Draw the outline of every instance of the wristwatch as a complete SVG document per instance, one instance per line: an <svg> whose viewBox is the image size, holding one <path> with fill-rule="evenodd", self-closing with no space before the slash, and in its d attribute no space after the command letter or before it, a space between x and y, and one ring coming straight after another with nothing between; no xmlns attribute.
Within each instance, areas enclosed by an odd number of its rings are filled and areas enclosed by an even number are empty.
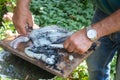
<svg viewBox="0 0 120 80"><path fill-rule="evenodd" d="M88 27L86 27L87 37L89 39L93 42L95 42L97 39L97 31L90 26Z"/></svg>

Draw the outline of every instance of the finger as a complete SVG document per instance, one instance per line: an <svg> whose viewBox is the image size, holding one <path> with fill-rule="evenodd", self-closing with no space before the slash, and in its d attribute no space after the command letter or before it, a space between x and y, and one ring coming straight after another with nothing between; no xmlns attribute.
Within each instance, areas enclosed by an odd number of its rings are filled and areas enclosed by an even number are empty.
<svg viewBox="0 0 120 80"><path fill-rule="evenodd" d="M28 34L33 30L33 20L30 18L29 17L27 24L28 22L28 27L26 31L27 31L27 35Z"/></svg>
<svg viewBox="0 0 120 80"><path fill-rule="evenodd" d="M15 23L14 22L14 26L17 32L20 33L20 32L19 28L17 28Z"/></svg>
<svg viewBox="0 0 120 80"><path fill-rule="evenodd" d="M33 26L33 19L31 18L30 17L27 21L28 27L32 28Z"/></svg>
<svg viewBox="0 0 120 80"><path fill-rule="evenodd" d="M69 52L73 52L74 50L74 48L72 44L69 44L68 49Z"/></svg>
<svg viewBox="0 0 120 80"><path fill-rule="evenodd" d="M27 24L26 23L25 29L28 34L30 32L34 29L31 27Z"/></svg>
<svg viewBox="0 0 120 80"><path fill-rule="evenodd" d="M19 34L20 34L20 31L17 27L16 29Z"/></svg>
<svg viewBox="0 0 120 80"><path fill-rule="evenodd" d="M68 38L63 44L65 49L68 49L69 43Z"/></svg>
<svg viewBox="0 0 120 80"><path fill-rule="evenodd" d="M84 54L84 52L85 51L81 50L76 51L80 54Z"/></svg>
<svg viewBox="0 0 120 80"><path fill-rule="evenodd" d="M27 33L25 27L25 23L21 24L20 24L16 27L20 30L18 30L21 35L27 35Z"/></svg>
<svg viewBox="0 0 120 80"><path fill-rule="evenodd" d="M19 22L19 24L14 18L13 16L13 21L15 28L19 34L24 35L26 35L26 32L24 26L25 28L25 22L21 23L23 22Z"/></svg>
<svg viewBox="0 0 120 80"><path fill-rule="evenodd" d="M74 50L74 53L81 54L82 54L80 50Z"/></svg>
<svg viewBox="0 0 120 80"><path fill-rule="evenodd" d="M82 54L83 53L81 49L81 48L76 47L74 50L74 53Z"/></svg>

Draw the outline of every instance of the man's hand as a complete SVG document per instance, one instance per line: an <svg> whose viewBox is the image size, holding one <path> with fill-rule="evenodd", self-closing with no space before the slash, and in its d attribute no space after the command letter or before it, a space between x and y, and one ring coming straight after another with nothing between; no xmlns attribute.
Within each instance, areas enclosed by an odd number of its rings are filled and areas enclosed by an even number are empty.
<svg viewBox="0 0 120 80"><path fill-rule="evenodd" d="M26 27L28 27L32 28L33 26L33 22L31 13L29 9L29 4L30 0L17 0L17 5L15 11L14 10L13 21L14 25L19 34L23 35L27 35L28 32L26 31Z"/></svg>
<svg viewBox="0 0 120 80"><path fill-rule="evenodd" d="M97 40L104 36L108 35L112 33L114 33L120 31L120 9L118 10L111 15L104 19L99 22L96 22L98 23L92 25L92 29L93 27L97 32ZM80 30L75 33L67 39L64 43L64 48L68 50L69 52L82 53L86 52L90 47L91 47L92 43L88 38L87 40L86 33L85 29L81 29L83 30Z"/></svg>
<svg viewBox="0 0 120 80"><path fill-rule="evenodd" d="M64 48L68 50L70 52L78 53L81 54L87 51L91 46L93 42L88 39L86 35L86 31L87 30L83 29L81 30L80 30L75 33L67 39L64 43Z"/></svg>

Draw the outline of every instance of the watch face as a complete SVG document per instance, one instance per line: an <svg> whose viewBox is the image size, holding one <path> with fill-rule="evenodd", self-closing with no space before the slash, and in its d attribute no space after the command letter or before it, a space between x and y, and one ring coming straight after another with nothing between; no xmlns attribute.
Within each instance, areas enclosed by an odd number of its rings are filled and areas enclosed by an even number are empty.
<svg viewBox="0 0 120 80"><path fill-rule="evenodd" d="M88 30L87 34L88 38L92 39L95 38L96 38L97 34L96 30L92 29Z"/></svg>

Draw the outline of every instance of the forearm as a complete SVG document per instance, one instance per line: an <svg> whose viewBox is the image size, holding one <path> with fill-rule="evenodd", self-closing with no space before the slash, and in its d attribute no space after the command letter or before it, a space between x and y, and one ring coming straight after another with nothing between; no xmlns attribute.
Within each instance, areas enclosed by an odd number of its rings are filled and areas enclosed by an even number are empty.
<svg viewBox="0 0 120 80"><path fill-rule="evenodd" d="M20 8L23 9L25 8L29 9L29 5L31 1L32 0L17 0L17 1L16 5L17 3L16 8Z"/></svg>
<svg viewBox="0 0 120 80"><path fill-rule="evenodd" d="M97 30L96 31L98 32L98 39L101 37L108 35L115 32L120 31L120 10L117 11L108 17L101 21L97 23L92 25L93 28Z"/></svg>

